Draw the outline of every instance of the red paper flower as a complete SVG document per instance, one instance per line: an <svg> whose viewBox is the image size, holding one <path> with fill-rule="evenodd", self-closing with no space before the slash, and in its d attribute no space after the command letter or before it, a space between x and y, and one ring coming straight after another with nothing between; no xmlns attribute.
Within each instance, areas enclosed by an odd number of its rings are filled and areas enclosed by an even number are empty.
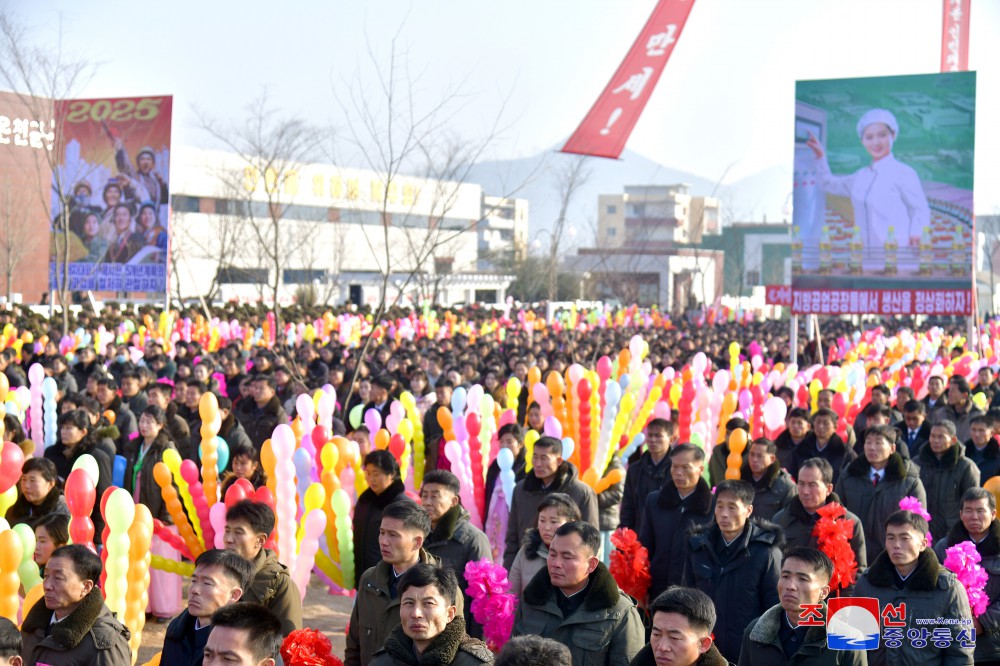
<svg viewBox="0 0 1000 666"><path fill-rule="evenodd" d="M818 548L829 557L834 565L834 572L829 585L833 591L846 588L854 583L857 575L857 562L850 542L854 532L854 521L846 518L846 509L838 503L831 502L816 510L820 517L811 533L817 538Z"/></svg>
<svg viewBox="0 0 1000 666"><path fill-rule="evenodd" d="M648 551L638 540L636 533L632 530L627 528L619 528L611 535L611 541L616 549L610 556L610 572L621 589L644 605L651 581Z"/></svg>
<svg viewBox="0 0 1000 666"><path fill-rule="evenodd" d="M280 651L285 666L343 666L343 662L332 654L332 644L326 636L319 631L307 628L291 631L282 644Z"/></svg>

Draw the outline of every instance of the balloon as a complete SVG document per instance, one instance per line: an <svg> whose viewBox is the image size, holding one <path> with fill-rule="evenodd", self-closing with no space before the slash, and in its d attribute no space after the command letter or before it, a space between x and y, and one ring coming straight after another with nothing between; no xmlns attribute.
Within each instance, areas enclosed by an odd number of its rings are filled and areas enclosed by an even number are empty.
<svg viewBox="0 0 1000 666"><path fill-rule="evenodd" d="M224 533L226 521L227 504L223 502L218 502L209 509L210 523L214 532L214 548L219 549L224 548ZM227 490L227 498L230 492L235 486L235 484Z"/></svg>
<svg viewBox="0 0 1000 666"><path fill-rule="evenodd" d="M253 495L254 489L250 482L245 479L237 479L227 490L224 502L226 508L229 508L237 503L246 499Z"/></svg>
<svg viewBox="0 0 1000 666"><path fill-rule="evenodd" d="M216 420L219 415L219 407L217 398L214 393L209 391L202 394L199 404L199 414L203 423L210 423Z"/></svg>
<svg viewBox="0 0 1000 666"><path fill-rule="evenodd" d="M81 469L85 470L95 486L96 486L99 480L99 470L97 461L91 454L83 454L77 459L72 468L72 470Z"/></svg>
<svg viewBox="0 0 1000 666"><path fill-rule="evenodd" d="M364 407L361 403L352 408L349 413L348 419L350 424L353 429L357 429L362 423L362 414Z"/></svg>
<svg viewBox="0 0 1000 666"><path fill-rule="evenodd" d="M374 444L376 449L383 450L388 448L390 440L390 435L388 430L380 429L375 432Z"/></svg>
<svg viewBox="0 0 1000 666"><path fill-rule="evenodd" d="M772 396L765 401L763 407L764 425L770 430L776 430L783 425L787 409L785 402L780 398L776 396Z"/></svg>
<svg viewBox="0 0 1000 666"><path fill-rule="evenodd" d="M135 511L135 503L128 491L122 488L118 488L113 491L108 499L105 509L104 515L106 524L114 532L126 532L134 519Z"/></svg>
<svg viewBox="0 0 1000 666"><path fill-rule="evenodd" d="M544 434L549 437L562 438L562 427L556 416L548 416L544 422Z"/></svg>
<svg viewBox="0 0 1000 666"><path fill-rule="evenodd" d="M23 551L21 540L14 531L8 529L0 534L0 615L16 623L19 606L18 590L20 585L20 580L17 571L22 559ZM36 363L32 368L41 368Z"/></svg>
<svg viewBox="0 0 1000 666"><path fill-rule="evenodd" d="M95 485L86 470L78 469L71 472L66 481L65 488L65 498L70 511L74 516L89 515L93 508L96 498L96 490Z"/></svg>
<svg viewBox="0 0 1000 666"><path fill-rule="evenodd" d="M336 467L339 457L339 450L337 445L333 440L324 444L320 449L320 459L324 470L332 470Z"/></svg>
<svg viewBox="0 0 1000 666"><path fill-rule="evenodd" d="M20 447L12 442L5 441L0 452L0 492L4 492L14 486L21 477L21 470L24 460L24 454Z"/></svg>
<svg viewBox="0 0 1000 666"><path fill-rule="evenodd" d="M735 453L741 456L747 444L748 438L746 431L741 428L737 428L730 433L728 442L730 451Z"/></svg>
<svg viewBox="0 0 1000 666"><path fill-rule="evenodd" d="M575 444L572 439L567 437L562 439L562 458L565 460L569 460L572 456L575 449Z"/></svg>
<svg viewBox="0 0 1000 666"><path fill-rule="evenodd" d="M116 454L113 465L112 480L112 485L120 487L125 486L124 482L127 464L126 457Z"/></svg>
<svg viewBox="0 0 1000 666"><path fill-rule="evenodd" d="M225 470L229 462L230 453L229 446L225 439L217 435L215 439L216 443L217 469L220 474Z"/></svg>
<svg viewBox="0 0 1000 666"><path fill-rule="evenodd" d="M389 450L397 461L402 460L405 444L404 438L398 433L391 436L388 446Z"/></svg>
<svg viewBox="0 0 1000 666"><path fill-rule="evenodd" d="M22 547L22 559L18 566L18 575L24 589L29 590L42 582L38 565L32 560L36 542L33 530L26 524L16 524L12 529L17 535Z"/></svg>

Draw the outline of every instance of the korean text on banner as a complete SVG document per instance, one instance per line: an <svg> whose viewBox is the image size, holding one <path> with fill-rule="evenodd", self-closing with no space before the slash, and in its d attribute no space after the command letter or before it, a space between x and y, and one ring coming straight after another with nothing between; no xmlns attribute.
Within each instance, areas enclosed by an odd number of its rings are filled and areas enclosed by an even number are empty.
<svg viewBox="0 0 1000 666"><path fill-rule="evenodd" d="M968 70L968 57L970 26L970 10L971 0L942 0L943 6L943 17L941 63L941 72L956 72Z"/></svg>
<svg viewBox="0 0 1000 666"><path fill-rule="evenodd" d="M64 283L69 291L144 292L166 292L170 226L169 203L169 174L172 97L66 100L56 104L57 125L64 136L65 153L57 161L58 176L53 178L52 212L53 218L50 273L50 285L55 291ZM55 189L60 185L72 189L61 197ZM62 201L68 201L69 215L63 216ZM62 229L62 220L68 218L68 230Z"/></svg>
<svg viewBox="0 0 1000 666"><path fill-rule="evenodd" d="M660 0L629 52L592 108L562 149L562 152L614 158L620 155L658 80L682 31L695 0Z"/></svg>

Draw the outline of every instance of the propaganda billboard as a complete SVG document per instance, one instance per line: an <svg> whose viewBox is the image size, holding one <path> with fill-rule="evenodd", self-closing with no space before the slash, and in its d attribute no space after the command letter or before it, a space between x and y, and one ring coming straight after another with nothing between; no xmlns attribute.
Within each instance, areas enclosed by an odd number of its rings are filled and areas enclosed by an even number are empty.
<svg viewBox="0 0 1000 666"><path fill-rule="evenodd" d="M169 176L172 96L156 97L68 100L56 103L57 124L63 134L64 155L60 155L53 175L50 286L58 290L63 264L68 254L67 278L69 291L140 292L166 292L170 229ZM68 207L68 235L63 227L63 201ZM66 237L65 252L56 251Z"/></svg>
<svg viewBox="0 0 1000 666"><path fill-rule="evenodd" d="M796 82L792 249L792 312L799 314L897 314L966 315L972 313L974 231L973 194L976 76L974 72Z"/></svg>

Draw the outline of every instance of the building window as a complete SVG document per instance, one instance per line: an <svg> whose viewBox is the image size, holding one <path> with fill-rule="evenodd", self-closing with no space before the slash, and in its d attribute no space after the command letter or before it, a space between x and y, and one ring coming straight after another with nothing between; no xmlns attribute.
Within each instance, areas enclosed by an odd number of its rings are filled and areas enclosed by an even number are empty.
<svg viewBox="0 0 1000 666"><path fill-rule="evenodd" d="M171 198L171 206L174 212L189 213L195 213L199 212L200 206L200 201L198 197L193 197L182 195L173 195Z"/></svg>
<svg viewBox="0 0 1000 666"><path fill-rule="evenodd" d="M287 284L311 284L318 281L324 284L327 280L327 271L320 269L285 269L283 272L283 281Z"/></svg>
<svg viewBox="0 0 1000 666"><path fill-rule="evenodd" d="M615 205L608 205L606 209L608 215L615 215L617 212L617 206Z"/></svg>
<svg viewBox="0 0 1000 666"><path fill-rule="evenodd" d="M450 274L453 271L454 257L434 257L435 274L440 275Z"/></svg>
<svg viewBox="0 0 1000 666"><path fill-rule="evenodd" d="M607 230L607 236L612 237L616 236L617 234L617 228L615 227L608 227Z"/></svg>
<svg viewBox="0 0 1000 666"><path fill-rule="evenodd" d="M747 286L758 286L761 284L760 273L759 271L747 271L746 276Z"/></svg>
<svg viewBox="0 0 1000 666"><path fill-rule="evenodd" d="M217 275L217 281L221 284L262 284L267 282L268 278L268 270L265 268L241 268L228 266L220 268Z"/></svg>

